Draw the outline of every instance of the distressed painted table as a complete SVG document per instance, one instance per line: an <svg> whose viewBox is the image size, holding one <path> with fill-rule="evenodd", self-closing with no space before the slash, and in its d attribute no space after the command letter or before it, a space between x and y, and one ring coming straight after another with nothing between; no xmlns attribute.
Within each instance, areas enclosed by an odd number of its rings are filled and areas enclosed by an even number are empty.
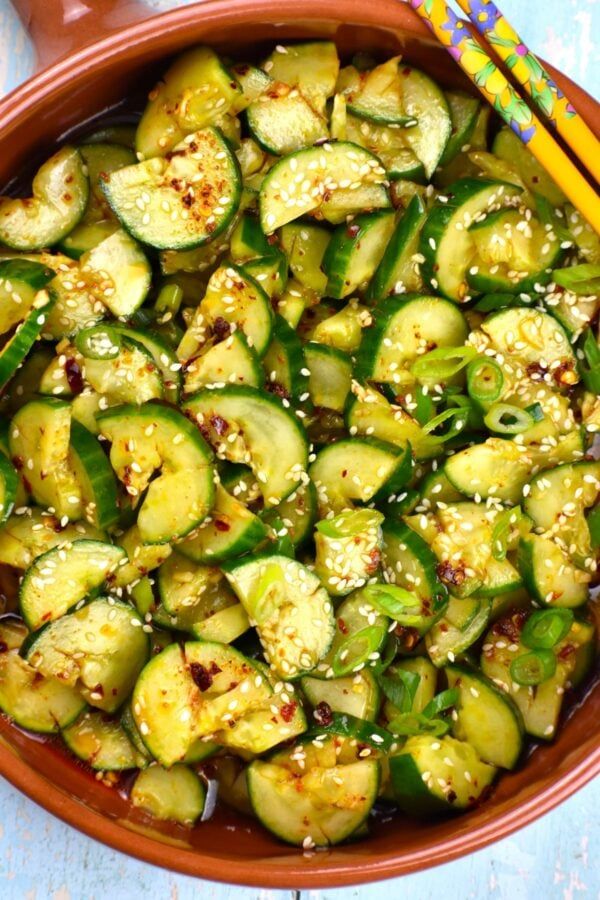
<svg viewBox="0 0 600 900"><path fill-rule="evenodd" d="M302 900L371 900L385 892L391 899L403 895L414 900L463 900L486 897L510 900L572 900L600 898L600 780L595 781L552 813L508 839L457 862L379 886L303 892ZM189 900L200 897L207 900L291 900L290 893L222 886L168 873L111 851L56 820L0 779L0 900L136 900L142 896L152 900ZM591 0L501 0L504 11L516 23L530 45L596 95L600 95L600 2ZM32 62L30 46L8 0L0 0L0 95L30 75ZM158 1L152 4L162 9L176 4Z"/></svg>

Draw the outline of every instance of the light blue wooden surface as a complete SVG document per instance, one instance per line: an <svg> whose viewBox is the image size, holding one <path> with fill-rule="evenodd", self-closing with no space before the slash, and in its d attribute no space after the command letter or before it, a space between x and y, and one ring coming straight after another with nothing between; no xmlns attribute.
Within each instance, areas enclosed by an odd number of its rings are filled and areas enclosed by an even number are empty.
<svg viewBox="0 0 600 900"><path fill-rule="evenodd" d="M401 896L415 900L482 900L589 900L600 898L600 783L598 779L553 812L512 837L464 859L426 872L371 887L302 892L302 900L374 900L384 895L393 900ZM0 900L166 900L290 900L290 893L222 886L158 870L101 846L50 816L0 779ZM596 95L600 95L600 0L500 0L503 10L532 47ZM30 45L8 0L0 0L0 96L28 76L33 65ZM154 0L152 5L163 10L177 4Z"/></svg>

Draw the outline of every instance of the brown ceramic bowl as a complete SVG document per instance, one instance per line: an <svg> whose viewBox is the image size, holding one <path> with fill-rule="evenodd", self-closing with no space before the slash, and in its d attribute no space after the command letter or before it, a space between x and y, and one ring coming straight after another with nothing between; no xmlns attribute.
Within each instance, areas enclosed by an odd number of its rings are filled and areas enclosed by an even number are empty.
<svg viewBox="0 0 600 900"><path fill-rule="evenodd" d="M218 810L213 818L192 832L169 826L159 828L130 808L124 796L100 782L61 751L57 743L43 741L22 732L0 717L0 773L40 805L85 833L121 851L179 872L231 883L281 888L328 887L371 881L423 869L469 853L520 828L558 804L600 772L600 683L596 683L574 708L554 744L538 749L517 771L503 776L489 801L463 816L428 825L400 818L376 824L370 838L326 851L305 855L274 840L255 822ZM17 174L24 161L49 154L56 141L77 126L131 95L138 84L150 85L164 66L159 60L197 42L208 42L232 55L253 57L275 41L309 36L334 38L345 55L362 48L401 53L448 85L468 87L452 60L435 44L426 28L405 4L392 0L223 0L209 0L147 20L151 10L120 0L94 0L92 12L77 0L15 0L25 22L29 24L41 64L48 67L0 103L0 188ZM553 74L597 132L599 105L560 73Z"/></svg>

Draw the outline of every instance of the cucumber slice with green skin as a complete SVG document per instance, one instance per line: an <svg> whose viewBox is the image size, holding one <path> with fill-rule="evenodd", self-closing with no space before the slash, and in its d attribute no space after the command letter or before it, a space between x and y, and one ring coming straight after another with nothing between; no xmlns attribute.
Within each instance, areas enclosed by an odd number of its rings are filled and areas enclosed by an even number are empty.
<svg viewBox="0 0 600 900"><path fill-rule="evenodd" d="M417 460L428 458L439 454L439 445L424 432L420 424L399 405L392 404L380 393L370 386L353 385L353 396L348 398L345 415L346 425L351 434L372 435L376 438L403 447L410 445Z"/></svg>
<svg viewBox="0 0 600 900"><path fill-rule="evenodd" d="M152 761L152 757L148 752L142 740L134 720L130 703L126 703L120 715L120 724L136 751L138 756L138 768L143 769Z"/></svg>
<svg viewBox="0 0 600 900"><path fill-rule="evenodd" d="M218 785L218 797L226 805L247 816L252 816L253 812L249 801L246 777L246 765L238 756L219 756L211 761L211 775L216 781Z"/></svg>
<svg viewBox="0 0 600 900"><path fill-rule="evenodd" d="M426 207L420 196L414 195L397 224L394 232L386 246L380 262L369 284L368 297L374 300L381 300L393 294L420 290L422 286L418 253L419 236L427 215Z"/></svg>
<svg viewBox="0 0 600 900"><path fill-rule="evenodd" d="M416 119L418 124L406 131L407 143L424 166L426 177L430 178L438 165L450 137L452 128L449 107L443 92L432 79L418 70L401 65L398 70L400 89L406 114Z"/></svg>
<svg viewBox="0 0 600 900"><path fill-rule="evenodd" d="M336 142L297 151L284 157L269 170L261 186L259 198L260 219L264 232L268 234L305 214L316 211L327 201L339 212L346 202L360 208L359 189L365 186L381 185L385 179L386 173L378 158L363 148L349 142ZM344 197L335 196L341 191L349 192L353 196L346 201ZM321 209L323 216L328 212ZM341 206L335 205L341 200Z"/></svg>
<svg viewBox="0 0 600 900"><path fill-rule="evenodd" d="M286 535L295 547L300 547L312 536L314 523L317 517L317 492L312 482L302 484L276 507L265 511L262 515L263 521L275 528L275 520L278 519L286 530Z"/></svg>
<svg viewBox="0 0 600 900"><path fill-rule="evenodd" d="M0 709L20 727L36 733L55 733L75 720L86 706L85 700L76 689L63 684L53 678L45 678L19 655L19 648L26 635L26 629L13 629L10 622L6 620L0 624L0 641L3 648L0 654Z"/></svg>
<svg viewBox="0 0 600 900"><path fill-rule="evenodd" d="M493 437L480 444L473 445L450 456L445 465L444 471L451 484L458 491L466 496L484 498L495 497L515 505L520 502L524 485L529 481L532 467L532 459L523 446L512 441Z"/></svg>
<svg viewBox="0 0 600 900"><path fill-rule="evenodd" d="M276 316L271 341L262 361L266 377L266 383L267 389L276 395L288 399L307 399L308 377L306 373L305 357L302 344L294 329L280 316Z"/></svg>
<svg viewBox="0 0 600 900"><path fill-rule="evenodd" d="M247 261L242 267L244 272L252 276L261 286L271 300L278 297L284 292L288 278L288 265L286 256L275 247L265 256Z"/></svg>
<svg viewBox="0 0 600 900"><path fill-rule="evenodd" d="M180 360L186 360L195 355L208 338L208 328L221 339L236 328L240 328L244 333L250 345L261 357L266 350L271 337L273 321L273 312L268 296L253 278L236 266L229 264L220 267L211 275L204 298L200 304L195 315L178 348L178 356Z"/></svg>
<svg viewBox="0 0 600 900"><path fill-rule="evenodd" d="M357 378L405 386L415 384L415 379L409 368L419 355L437 347L453 347L462 345L468 336L468 326L461 312L450 302L437 297L409 295L398 297L388 297L375 312L375 324L365 332L358 356L355 374Z"/></svg>
<svg viewBox="0 0 600 900"><path fill-rule="evenodd" d="M286 842L306 848L334 845L349 837L366 819L377 796L380 778L380 764L374 760L362 760L347 765L328 768L312 767L309 772L292 770L289 766L256 760L247 768L247 780L250 799L255 815L267 829Z"/></svg>
<svg viewBox="0 0 600 900"><path fill-rule="evenodd" d="M326 296L342 299L358 290L365 289L380 261L394 227L394 212L390 210L382 210L377 212L359 216L349 225L340 225L333 234L322 261L323 268L328 277L326 288Z"/></svg>
<svg viewBox="0 0 600 900"><path fill-rule="evenodd" d="M218 457L250 466L259 483L266 507L274 507L294 491L306 471L308 453L305 433L297 418L274 398L253 388L238 386L202 391L189 398L184 405L184 411L194 417L202 433L215 448Z"/></svg>
<svg viewBox="0 0 600 900"><path fill-rule="evenodd" d="M312 214L318 221L325 221L333 225L340 225L349 218L363 213L375 211L379 209L389 209L393 206L387 187L387 177L385 184L379 183L374 184L368 183L355 188L331 190L329 194L332 198L324 201Z"/></svg>
<svg viewBox="0 0 600 900"><path fill-rule="evenodd" d="M161 820L174 821L180 824L191 826L203 815L206 799L206 790L203 783L196 773L184 765L176 765L169 769L154 765L139 773L130 792L130 800L135 807L140 808L155 818Z"/></svg>
<svg viewBox="0 0 600 900"><path fill-rule="evenodd" d="M409 481L413 466L410 448L403 448L372 438L355 438L339 441L320 450L315 461L309 469L309 474L317 489L320 515L324 519L330 511L338 513L352 507L354 502L366 503L384 498L401 490Z"/></svg>
<svg viewBox="0 0 600 900"><path fill-rule="evenodd" d="M42 290L37 296L32 309L0 349L0 389L6 385L24 361L44 328L57 298Z"/></svg>
<svg viewBox="0 0 600 900"><path fill-rule="evenodd" d="M453 734L457 739L467 741L474 749L482 760L498 768L513 769L517 764L523 748L523 725L522 718L518 709L507 694L479 672L464 666L453 664L445 669L449 688L457 688L460 694L452 727Z"/></svg>
<svg viewBox="0 0 600 900"><path fill-rule="evenodd" d="M98 540L103 541L107 535L85 522L70 523L63 527L58 519L53 515L36 508L28 507L26 511L18 515L14 514L9 518L0 531L0 562L13 568L24 570L28 568L36 558L54 547L82 539Z"/></svg>
<svg viewBox="0 0 600 900"><path fill-rule="evenodd" d="M27 252L55 245L75 227L83 215L87 204L89 192L89 182L85 172L83 160L77 149L66 145L43 164L33 179L31 198L23 199L0 197L0 242L10 248Z"/></svg>
<svg viewBox="0 0 600 900"><path fill-rule="evenodd" d="M138 125L135 139L136 151L145 159L163 156L177 146L190 133L217 123L222 116L242 101L242 91L236 80L223 65L215 52L210 48L201 46L193 49L178 57L150 94L149 102Z"/></svg>
<svg viewBox="0 0 600 900"><path fill-rule="evenodd" d="M112 579L114 585L117 590L128 585L135 585L149 572L161 565L170 555L172 551L170 544L147 544L143 542L138 525L132 525L127 531L116 539L116 543L124 549L127 554L129 561L126 565L119 566Z"/></svg>
<svg viewBox="0 0 600 900"><path fill-rule="evenodd" d="M522 539L519 545L518 566L525 586L531 596L544 605L562 608L574 608L586 603L589 593L589 586L592 576L591 572L584 571L573 565L567 552L552 539L539 535L531 535Z"/></svg>
<svg viewBox="0 0 600 900"><path fill-rule="evenodd" d="M0 525L4 524L13 512L20 484L18 476L14 468L4 454L0 454Z"/></svg>
<svg viewBox="0 0 600 900"><path fill-rule="evenodd" d="M311 671L328 650L334 634L333 607L317 576L306 567L288 557L273 555L235 561L223 567L229 582L257 629L267 660L275 672L282 678L293 678Z"/></svg>
<svg viewBox="0 0 600 900"><path fill-rule="evenodd" d="M88 540L77 540L71 544L52 549L37 558L25 572L19 589L19 603L22 617L32 632L41 627L60 618L88 595L101 587L127 556L122 549L111 544Z"/></svg>
<svg viewBox="0 0 600 900"><path fill-rule="evenodd" d="M375 510L362 509L358 510L347 510L334 517L323 520L317 523L315 531L315 572L329 593L334 596L344 596L365 585L371 577L377 573L381 556L383 514Z"/></svg>
<svg viewBox="0 0 600 900"><path fill-rule="evenodd" d="M186 632L201 637L201 627L217 614L239 605L219 570L192 562L175 552L158 568L157 579L159 594L162 602L153 615L154 621L159 625L178 631ZM242 625L241 634L249 627L247 620Z"/></svg>
<svg viewBox="0 0 600 900"><path fill-rule="evenodd" d="M241 178L238 161L219 129L210 127L189 135L164 158L156 157L109 174L101 182L112 211L130 234L142 242L158 249L184 250L199 246L213 239L226 229L239 206L241 189ZM204 185L201 194L196 192L199 180Z"/></svg>
<svg viewBox="0 0 600 900"><path fill-rule="evenodd" d="M425 541L403 522L387 519L383 525L382 562L385 582L399 586L416 594L422 604L424 613L429 614L431 626L443 614L448 602L448 591L437 575L437 558Z"/></svg>
<svg viewBox="0 0 600 900"><path fill-rule="evenodd" d="M439 668L453 662L465 652L481 636L488 624L491 612L491 600L483 598L479 599L472 597L457 598L451 596L448 606L444 615L431 629L426 636L426 645L429 656L434 665Z"/></svg>
<svg viewBox="0 0 600 900"><path fill-rule="evenodd" d="M397 677L399 672L408 672L417 676L419 680L415 690L412 702L411 712L420 714L434 698L438 679L438 671L428 658L418 656L413 658L403 659L389 667L386 671L387 676ZM383 714L386 720L390 722L399 715L402 714L402 710L395 706L388 698L384 703Z"/></svg>
<svg viewBox="0 0 600 900"><path fill-rule="evenodd" d="M505 183L473 178L463 178L447 188L447 202L437 201L429 213L421 232L419 248L425 259L420 270L426 283L450 299L460 303L468 301L470 292L467 281L467 273L475 249L472 236L468 229L476 217L513 204L522 192L518 187Z"/></svg>
<svg viewBox="0 0 600 900"><path fill-rule="evenodd" d="M327 315L327 309L323 310L322 314L323 318L317 320L315 327L306 335L310 340L333 347L343 352L352 353L358 349L361 342L363 330L369 327L373 321L372 312L355 299L351 299L341 310L331 315Z"/></svg>
<svg viewBox="0 0 600 900"><path fill-rule="evenodd" d="M445 472L445 468L439 468L425 475L419 486L419 492L423 505L428 505L428 508L436 509L439 502L448 504L462 501L466 498L453 487Z"/></svg>
<svg viewBox="0 0 600 900"><path fill-rule="evenodd" d="M262 68L273 79L299 88L303 95L319 113L324 113L326 101L334 92L339 71L339 60L336 45L329 41L312 41L290 45L279 45L264 62Z"/></svg>
<svg viewBox="0 0 600 900"><path fill-rule="evenodd" d="M542 195L555 207L562 207L566 201L566 197L562 191L513 132L509 128L503 127L497 134L492 146L492 151L494 155L516 167L520 177L529 190Z"/></svg>
<svg viewBox="0 0 600 900"><path fill-rule="evenodd" d="M250 346L242 331L236 330L222 341L209 347L205 352L191 360L185 367L185 392L189 394L208 386L222 387L228 384L241 384L256 388L262 387L264 376L259 357L254 349Z"/></svg>
<svg viewBox="0 0 600 900"><path fill-rule="evenodd" d="M331 646L326 654L321 660L313 673L315 677L330 679L356 674L378 659L386 639L390 622L389 618L378 611L369 601L367 593L363 589L357 591L343 601L335 611L335 629Z"/></svg>
<svg viewBox="0 0 600 900"><path fill-rule="evenodd" d="M344 119L335 126L332 113L332 135L336 126L338 130L337 139L350 141L364 147L378 156L385 167L390 181L407 180L420 183L425 183L425 173L423 165L412 150L408 147L404 129L399 125L380 124L356 117L350 113L350 108L343 110L344 96L338 93L335 99L339 119Z"/></svg>
<svg viewBox="0 0 600 900"><path fill-rule="evenodd" d="M261 493L258 482L255 478L251 470L248 466L242 464L228 463L223 463L220 468L220 477L222 486L231 494L246 506L249 506L260 499Z"/></svg>
<svg viewBox="0 0 600 900"><path fill-rule="evenodd" d="M27 490L39 504L51 508L62 521L81 519L83 511L81 493L69 456L71 413L69 404L54 398L41 398L29 402L19 410L12 420L9 439L10 454Z"/></svg>
<svg viewBox="0 0 600 900"><path fill-rule="evenodd" d="M301 685L302 691L314 709L322 703L327 704L333 711L348 714L367 721L375 721L380 707L381 695L380 689L374 676L369 670L365 669L353 675L334 679L325 680L311 676L306 676L301 679Z"/></svg>
<svg viewBox="0 0 600 900"><path fill-rule="evenodd" d="M520 634L527 618L527 612L511 613L497 621L484 639L481 661L482 672L511 697L521 712L526 732L537 738L549 741L555 736L566 687L577 685L589 671L593 659L595 634L594 627L586 622L575 619L568 635L553 648L556 658L556 670L551 677L534 687L522 686L513 681L510 671L511 664L521 656L531 651L520 641Z"/></svg>
<svg viewBox="0 0 600 900"><path fill-rule="evenodd" d="M440 167L445 166L453 160L469 142L474 130L481 104L477 98L459 91L449 91L445 93L451 120L451 132L444 150L438 164Z"/></svg>
<svg viewBox="0 0 600 900"><path fill-rule="evenodd" d="M106 712L115 712L131 692L138 676L149 655L149 639L143 628L143 621L131 606L113 599L100 598L48 625L31 636L21 649L21 653L32 667L46 677L59 679L63 684L78 689L89 704Z"/></svg>
<svg viewBox="0 0 600 900"><path fill-rule="evenodd" d="M402 89L402 85L399 73L400 56L395 56L363 75L360 79L358 90L346 94L347 110L357 117L381 124L392 124L406 126L414 126L418 123L415 117L407 114Z"/></svg>
<svg viewBox="0 0 600 900"><path fill-rule="evenodd" d="M4 334L24 320L33 308L38 296L38 292L44 289L54 277L54 271L47 266L32 260L13 258L0 261L0 334Z"/></svg>
<svg viewBox="0 0 600 900"><path fill-rule="evenodd" d="M349 355L335 348L314 342L310 342L304 346L304 354L306 366L310 373L308 377L308 393L313 404L317 407L329 409L342 413L351 389L352 375L352 361Z"/></svg>
<svg viewBox="0 0 600 900"><path fill-rule="evenodd" d="M152 275L149 261L139 245L123 230L119 229L81 257L80 264L84 271L92 271L98 278L100 299L115 317L128 318L142 305L150 289Z"/></svg>
<svg viewBox="0 0 600 900"><path fill-rule="evenodd" d="M266 537L267 530L262 520L243 504L217 484L215 491L215 501L209 517L195 532L177 545L178 552L195 562L210 565L218 565L222 562L252 550Z"/></svg>
<svg viewBox="0 0 600 900"><path fill-rule="evenodd" d="M432 740L431 736L417 735L408 738L401 754L390 757L389 762L394 794L397 803L407 814L427 817L449 811L466 809L476 804L485 789L491 785L496 774L496 768L483 762L469 743L447 736Z"/></svg>
<svg viewBox="0 0 600 900"><path fill-rule="evenodd" d="M263 149L269 153L282 156L314 144L330 136L326 120L312 107L299 90L281 82L275 82L254 102L246 109L246 121L251 135Z"/></svg>
<svg viewBox="0 0 600 900"><path fill-rule="evenodd" d="M86 145L98 143L103 143L116 144L132 150L135 140L135 126L127 124L115 124L100 127L82 139L82 145Z"/></svg>
<svg viewBox="0 0 600 900"><path fill-rule="evenodd" d="M196 427L179 411L152 404L145 404L140 407L125 405L111 408L97 416L101 434L111 442L110 460L117 476L124 485L129 495L135 498L146 492L141 504L137 522L142 540L149 543L163 543L186 535L203 521L214 502L212 454ZM161 475L151 480L158 468Z"/></svg>
<svg viewBox="0 0 600 900"><path fill-rule="evenodd" d="M150 354L162 377L165 399L175 404L178 402L182 384L181 365L172 349L160 335L151 331L131 328L117 323L111 323L111 327L115 332L145 348Z"/></svg>
<svg viewBox="0 0 600 900"><path fill-rule="evenodd" d="M595 505L600 495L600 461L583 461L577 463L560 465L533 478L523 505L524 511L533 521L537 529L549 537L554 537L567 552L575 564L593 571L591 561L594 557L589 527L584 514L585 510Z"/></svg>
<svg viewBox="0 0 600 900"><path fill-rule="evenodd" d="M88 224L83 221L64 239L58 245L59 250L73 260L80 260L83 255L91 251L99 244L115 233L119 228L119 224L115 217L110 212L110 219Z"/></svg>
<svg viewBox="0 0 600 900"><path fill-rule="evenodd" d="M290 269L296 279L305 287L315 291L320 295L324 295L327 285L327 277L322 269L323 259L331 238L331 232L324 227L305 222L297 223L292 222L283 226L279 235L282 248L288 258Z"/></svg>
<svg viewBox="0 0 600 900"><path fill-rule="evenodd" d="M244 110L262 94L266 90L273 80L264 70L248 63L240 63L232 66L230 69L241 89L241 94L234 100L232 109L237 112Z"/></svg>
<svg viewBox="0 0 600 900"><path fill-rule="evenodd" d="M249 260L267 255L274 250L263 232L255 215L245 212L240 218L232 232L229 247L231 259L237 263L243 263Z"/></svg>
<svg viewBox="0 0 600 900"><path fill-rule="evenodd" d="M523 210L498 210L470 226L469 231L475 245L475 256L467 273L467 280L473 291L489 293L496 291L518 293L541 290L539 286L547 284L552 279L552 269L558 266L564 254L557 237L552 233L534 216L526 220Z"/></svg>
<svg viewBox="0 0 600 900"><path fill-rule="evenodd" d="M496 351L507 356L514 355L525 365L539 364L543 370L548 370L557 387L572 387L578 380L577 368L574 353L567 335L561 325L549 314L537 309L519 307L502 310L488 317L480 328L487 337Z"/></svg>
<svg viewBox="0 0 600 900"><path fill-rule="evenodd" d="M150 352L142 345L128 337L120 335L109 326L97 325L88 329L84 329L77 335L75 343L83 358L77 359L78 353L73 354L76 362L80 361L87 382L97 393L105 395L110 406L122 403L142 404L153 399L163 399L164 387L161 373Z"/></svg>
<svg viewBox="0 0 600 900"><path fill-rule="evenodd" d="M195 637L202 640L228 644L240 637L251 627L246 613L241 603L236 603L214 613L202 622L196 622L191 629Z"/></svg>
<svg viewBox="0 0 600 900"><path fill-rule="evenodd" d="M58 256L53 264L58 273L49 286L56 299L48 314L43 331L43 336L56 340L74 335L80 328L88 327L100 321L107 316L107 308L102 298L103 290L114 288L113 282L101 272L95 271L89 266L84 267L80 259L77 263L64 256Z"/></svg>
<svg viewBox="0 0 600 900"><path fill-rule="evenodd" d="M195 742L233 723L247 712L263 705L272 694L272 688L253 663L233 648L212 642L188 642L182 645L172 643L146 665L136 683L132 698L132 708L135 721L143 740L151 754L166 767L182 760Z"/></svg>
<svg viewBox="0 0 600 900"><path fill-rule="evenodd" d="M84 712L80 718L62 731L62 738L70 751L94 770L105 771L121 771L146 766L146 759L136 749L118 720L110 720L105 714L98 712Z"/></svg>

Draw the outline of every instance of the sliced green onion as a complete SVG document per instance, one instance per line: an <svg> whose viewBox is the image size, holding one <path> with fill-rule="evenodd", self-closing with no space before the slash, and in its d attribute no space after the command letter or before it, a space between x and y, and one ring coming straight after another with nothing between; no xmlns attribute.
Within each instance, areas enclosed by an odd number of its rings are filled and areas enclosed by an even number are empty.
<svg viewBox="0 0 600 900"><path fill-rule="evenodd" d="M470 346L461 347L444 347L435 349L418 358L413 364L411 368L412 373L419 382L432 385L444 383L461 371L476 355L476 350Z"/></svg>
<svg viewBox="0 0 600 900"><path fill-rule="evenodd" d="M600 393L600 347L591 329L588 328L583 339L581 348L583 352L585 361L581 361L579 366L584 384L587 389L592 392L598 394Z"/></svg>
<svg viewBox="0 0 600 900"><path fill-rule="evenodd" d="M344 713L332 712L331 721L326 724L319 724L309 732L308 737L315 741L328 734L333 734L357 740L361 743L365 743L378 750L388 752L395 742L394 737L389 731L366 720Z"/></svg>
<svg viewBox="0 0 600 900"><path fill-rule="evenodd" d="M570 631L574 618L573 611L566 609L535 611L527 620L521 633L521 641L527 647L533 650L550 650L558 644Z"/></svg>
<svg viewBox="0 0 600 900"><path fill-rule="evenodd" d="M380 584L373 584L363 588L363 594L368 603L375 609L395 621L400 625L407 628L414 628L418 630L425 629L431 624L431 611L423 609L423 604L416 595L396 585Z"/></svg>
<svg viewBox="0 0 600 900"><path fill-rule="evenodd" d="M103 324L99 324L83 329L77 333L74 342L78 351L88 359L107 360L116 358L120 351L122 342L121 337L112 327Z"/></svg>
<svg viewBox="0 0 600 900"><path fill-rule="evenodd" d="M553 651L548 649L537 649L517 657L510 663L510 674L513 681L521 686L536 686L546 681L553 676L556 670L556 657Z"/></svg>
<svg viewBox="0 0 600 900"><path fill-rule="evenodd" d="M442 691L438 694L427 704L423 710L423 715L429 718L435 717L451 708L456 706L459 700L459 691L456 687Z"/></svg>
<svg viewBox="0 0 600 900"><path fill-rule="evenodd" d="M587 523L590 534L592 549L597 550L600 546L600 505L594 508L587 517Z"/></svg>
<svg viewBox="0 0 600 900"><path fill-rule="evenodd" d="M560 219L555 209L546 197L535 192L534 196L536 208L539 220L546 225L551 225L552 230L560 242L567 241L572 244L574 243L572 234L564 223L565 219Z"/></svg>
<svg viewBox="0 0 600 900"><path fill-rule="evenodd" d="M421 713L403 713L392 720L388 725L390 731L395 735L400 736L429 735L433 737L441 737L448 733L450 729L450 723L444 720L437 718L430 718Z"/></svg>
<svg viewBox="0 0 600 900"><path fill-rule="evenodd" d="M467 368L467 389L471 398L481 404L489 404L497 400L501 394L504 382L504 376L502 370L496 361L490 358L480 358L470 362Z"/></svg>
<svg viewBox="0 0 600 900"><path fill-rule="evenodd" d="M377 681L386 698L401 712L411 712L415 695L421 680L418 674L405 670L399 668L394 670L390 674L377 676Z"/></svg>
<svg viewBox="0 0 600 900"><path fill-rule="evenodd" d="M525 411L531 415L535 423L542 421L545 417L545 413L543 407L540 402L535 402L525 408Z"/></svg>
<svg viewBox="0 0 600 900"><path fill-rule="evenodd" d="M521 507L517 507L503 510L495 520L492 532L492 554L495 559L502 562L506 557L512 532L515 527L519 529L519 534L522 538L530 530L531 524L529 518L524 516Z"/></svg>
<svg viewBox="0 0 600 900"><path fill-rule="evenodd" d="M365 628L348 636L339 647L332 662L332 668L335 676L340 677L351 673L368 661L371 654L377 652L385 636L385 628L374 625Z"/></svg>
<svg viewBox="0 0 600 900"><path fill-rule="evenodd" d="M557 284L578 295L592 295L600 292L600 265L587 263L552 271L552 280Z"/></svg>
<svg viewBox="0 0 600 900"><path fill-rule="evenodd" d="M423 431L440 444L447 442L462 432L466 427L469 417L469 411L462 407L454 407L445 410L437 415L428 422L423 425ZM443 424L447 424L447 430L441 434L433 434L433 432Z"/></svg>
<svg viewBox="0 0 600 900"><path fill-rule="evenodd" d="M517 298L516 294L500 293L491 293L485 295L478 300L474 307L474 309L480 312L490 312L499 310L511 306L516 302Z"/></svg>
<svg viewBox="0 0 600 900"><path fill-rule="evenodd" d="M487 412L484 417L484 423L489 430L499 434L511 435L518 434L527 430L532 427L535 423L532 415L525 410L510 404L500 403L495 403Z"/></svg>
<svg viewBox="0 0 600 900"><path fill-rule="evenodd" d="M340 538L351 537L379 527L385 517L378 510L364 509L346 510L333 518L320 520L315 527L323 536L331 538Z"/></svg>
<svg viewBox="0 0 600 900"><path fill-rule="evenodd" d="M411 410L411 415L422 425L426 424L435 414L435 406L432 399L428 393L424 391L422 387L418 387L415 392L415 397L416 409Z"/></svg>
<svg viewBox="0 0 600 900"><path fill-rule="evenodd" d="M164 285L160 290L155 303L155 309L159 316L169 312L173 318L178 312L184 297L182 288L176 284L172 283Z"/></svg>
<svg viewBox="0 0 600 900"><path fill-rule="evenodd" d="M293 559L295 556L295 548L287 528L280 517L275 516L268 518L268 524L271 530L269 543L264 551L277 555L282 555Z"/></svg>

